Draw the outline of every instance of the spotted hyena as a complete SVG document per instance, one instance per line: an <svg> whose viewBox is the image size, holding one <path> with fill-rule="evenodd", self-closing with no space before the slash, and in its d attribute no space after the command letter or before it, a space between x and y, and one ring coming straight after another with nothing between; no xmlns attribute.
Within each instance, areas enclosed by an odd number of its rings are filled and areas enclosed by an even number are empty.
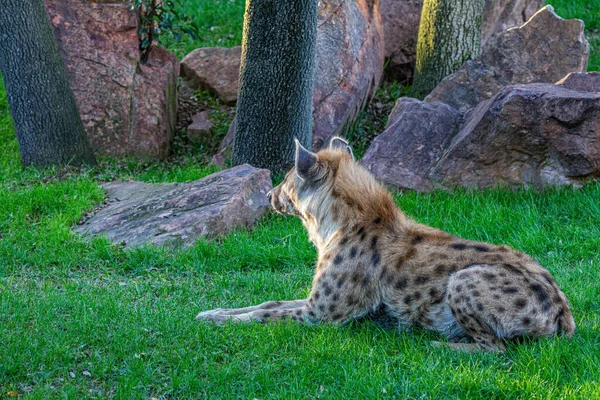
<svg viewBox="0 0 600 400"><path fill-rule="evenodd" d="M450 338L450 347L468 350L504 350L504 340L525 336L549 336L561 332L569 337L573 335L575 326L567 298L548 271L530 257L506 246L470 241L418 223L407 217L395 204L386 189L366 170L356 163L346 141L335 137L328 148L315 154L297 144L295 166L270 195L271 204L277 212L299 216L318 250L318 260L309 298L304 300L266 302L258 306L236 309L219 309L200 313L196 319L220 323L225 321L242 322L288 319L308 323L328 322L343 323L383 310L402 329L418 326L439 332Z"/></svg>

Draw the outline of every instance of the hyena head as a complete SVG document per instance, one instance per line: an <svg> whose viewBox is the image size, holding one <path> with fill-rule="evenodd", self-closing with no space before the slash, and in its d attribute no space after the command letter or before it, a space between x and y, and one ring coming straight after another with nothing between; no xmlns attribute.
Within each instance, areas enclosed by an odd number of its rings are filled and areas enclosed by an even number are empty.
<svg viewBox="0 0 600 400"><path fill-rule="evenodd" d="M356 163L351 149L346 141L338 137L334 137L327 148L316 153L309 152L296 141L295 165L287 174L282 183L272 190L270 200L273 207L279 213L299 216L309 231L313 240L318 240L317 235L323 240L347 221L354 220L363 216L370 218L391 218L395 208L387 191L375 181L371 174Z"/></svg>
<svg viewBox="0 0 600 400"><path fill-rule="evenodd" d="M279 213L297 215L305 218L307 211L310 215L311 205L316 199L325 200L331 196L334 181L341 164L353 161L352 151L345 140L335 137L331 141L328 148L317 153L313 153L307 150L296 139L295 165L286 175L282 183L273 189L270 200L273 208Z"/></svg>

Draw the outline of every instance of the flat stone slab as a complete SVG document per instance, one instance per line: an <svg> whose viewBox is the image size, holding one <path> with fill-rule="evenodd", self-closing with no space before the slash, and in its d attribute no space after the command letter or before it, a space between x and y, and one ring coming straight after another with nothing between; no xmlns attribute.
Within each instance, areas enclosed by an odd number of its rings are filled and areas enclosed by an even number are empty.
<svg viewBox="0 0 600 400"><path fill-rule="evenodd" d="M272 188L269 170L255 168L249 165L242 165L213 174L197 181L186 183L111 182L103 185L108 195L108 204L74 230L90 237L105 235L112 241L122 243L129 248L149 244L160 246L177 247L189 247L202 237L213 237L226 234L235 228L250 227L271 207L266 195Z"/></svg>

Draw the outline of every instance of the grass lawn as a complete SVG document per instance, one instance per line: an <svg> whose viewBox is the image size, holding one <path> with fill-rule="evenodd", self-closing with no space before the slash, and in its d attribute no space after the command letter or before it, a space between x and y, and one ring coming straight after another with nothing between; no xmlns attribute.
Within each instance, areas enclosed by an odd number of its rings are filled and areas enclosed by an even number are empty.
<svg viewBox="0 0 600 400"><path fill-rule="evenodd" d="M433 347L428 343L441 337L419 330L408 333L390 332L368 323L345 326L301 326L290 323L220 327L194 322L197 311L218 307L240 307L268 300L302 298L308 295L316 255L298 219L271 215L251 232L240 231L218 241L200 242L186 252L146 248L129 251L100 238L87 243L71 233L69 228L105 196L97 184L103 179L128 178L150 181L191 181L213 171L199 164L195 156L177 158L177 162L140 165L133 161L104 161L100 168L76 174L71 171L22 170L4 90L0 81L0 399L17 394L33 399L64 398L242 398L246 399L349 398L453 398L594 399L600 397L600 182L577 190L464 192L396 195L399 206L415 219L470 239L509 244L538 258L552 273L570 300L578 329L572 341L556 338L532 341L510 346L505 354L464 354ZM186 3L190 10L198 10L203 33L200 43L178 43L180 56L187 46L240 43L242 1L193 0ZM593 19L595 0L553 1L560 15ZM597 31L598 21L587 24ZM398 94L402 91L395 86L390 91Z"/></svg>

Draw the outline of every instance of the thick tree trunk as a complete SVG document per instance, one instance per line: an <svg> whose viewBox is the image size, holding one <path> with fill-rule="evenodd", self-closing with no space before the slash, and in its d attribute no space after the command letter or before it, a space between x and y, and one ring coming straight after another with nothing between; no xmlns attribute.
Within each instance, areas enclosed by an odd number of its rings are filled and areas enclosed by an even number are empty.
<svg viewBox="0 0 600 400"><path fill-rule="evenodd" d="M0 70L3 75L9 104L20 149L23 164L41 167L56 164L68 165L95 164L95 159L83 126L68 80L66 70L51 28L42 0L2 0L0 8Z"/></svg>
<svg viewBox="0 0 600 400"><path fill-rule="evenodd" d="M312 95L315 65L317 18L317 0L247 0L244 23L239 93L238 97L233 152L233 165L246 163L276 172L284 171L293 164L295 147L294 136L307 148L311 148L312 136Z"/></svg>
<svg viewBox="0 0 600 400"><path fill-rule="evenodd" d="M455 72L466 61L479 55L481 50L481 26L485 0L425 0L422 11L417 47L417 56L413 89L417 95L424 96L431 92L444 77Z"/></svg>

